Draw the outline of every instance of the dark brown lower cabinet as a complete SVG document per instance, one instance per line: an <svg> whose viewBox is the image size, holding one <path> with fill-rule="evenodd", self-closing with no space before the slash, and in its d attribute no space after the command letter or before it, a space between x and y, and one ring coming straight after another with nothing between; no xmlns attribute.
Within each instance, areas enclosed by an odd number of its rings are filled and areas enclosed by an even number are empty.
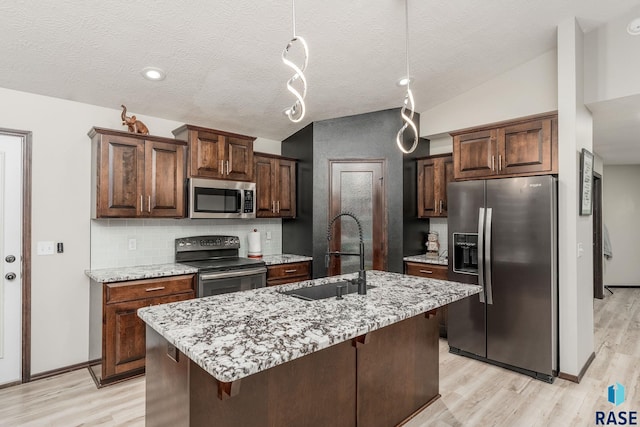
<svg viewBox="0 0 640 427"><path fill-rule="evenodd" d="M443 280L448 280L448 266L444 265L422 263L418 262L411 262L407 261L405 264L405 274ZM439 327L439 333L441 337L445 338L447 337L448 311L448 304L437 309L437 316Z"/></svg>
<svg viewBox="0 0 640 427"><path fill-rule="evenodd" d="M311 279L311 261L304 261L295 263L277 264L267 266L267 286L272 286L302 281Z"/></svg>
<svg viewBox="0 0 640 427"><path fill-rule="evenodd" d="M439 397L438 348L437 326L434 314L421 314L354 339L333 346L231 383L220 382L178 351L153 329L147 327L146 338L147 357L146 378L146 425L151 427L160 426L195 426L210 425L233 426L346 426L386 427L400 424Z"/></svg>
<svg viewBox="0 0 640 427"><path fill-rule="evenodd" d="M194 274L143 280L98 284L92 282L92 293L101 294L102 300L100 307L92 307L92 317L97 318L99 313L93 313L94 309L102 314L101 329L91 321L91 342L98 342L96 335L101 337L101 349L94 350L96 353L101 350L101 356L98 363L92 365L91 370L98 385L103 386L144 373L146 348L145 341L145 323L136 315L139 308L195 298L194 283Z"/></svg>

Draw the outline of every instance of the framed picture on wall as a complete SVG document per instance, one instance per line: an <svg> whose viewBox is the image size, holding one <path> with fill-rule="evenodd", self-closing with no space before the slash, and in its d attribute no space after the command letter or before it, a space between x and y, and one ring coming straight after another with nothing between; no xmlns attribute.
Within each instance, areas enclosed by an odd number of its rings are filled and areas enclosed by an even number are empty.
<svg viewBox="0 0 640 427"><path fill-rule="evenodd" d="M594 157L592 153L583 148L581 153L580 162L580 175L581 179L580 184L580 215L592 215L592 191L593 173Z"/></svg>

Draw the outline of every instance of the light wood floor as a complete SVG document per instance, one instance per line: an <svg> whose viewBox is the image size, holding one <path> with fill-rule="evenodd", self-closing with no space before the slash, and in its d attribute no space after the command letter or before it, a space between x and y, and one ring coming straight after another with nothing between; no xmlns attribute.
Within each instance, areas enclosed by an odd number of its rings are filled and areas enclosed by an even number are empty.
<svg viewBox="0 0 640 427"><path fill-rule="evenodd" d="M595 346L596 358L580 384L557 379L554 384L547 384L516 373L463 357L449 354L445 340L440 341L440 388L442 397L406 425L411 427L428 426L595 426L595 411L624 410L640 411L640 289L623 289L617 288L614 295L607 294L604 300L595 300ZM144 379L140 378L100 389L96 388L87 370L83 369L51 378L0 390L0 426L144 426ZM617 381L626 387L627 401L617 408L606 401L606 387Z"/></svg>

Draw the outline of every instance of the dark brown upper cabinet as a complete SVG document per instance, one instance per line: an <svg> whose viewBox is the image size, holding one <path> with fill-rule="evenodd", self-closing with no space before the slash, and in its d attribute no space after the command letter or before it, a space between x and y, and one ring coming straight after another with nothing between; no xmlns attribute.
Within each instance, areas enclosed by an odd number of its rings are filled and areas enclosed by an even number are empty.
<svg viewBox="0 0 640 427"><path fill-rule="evenodd" d="M532 116L510 121L450 133L453 137L454 177L458 180L493 178L547 174L558 174L557 133L557 113L548 113L547 114Z"/></svg>
<svg viewBox="0 0 640 427"><path fill-rule="evenodd" d="M188 141L189 151L187 173L189 177L224 179L242 181L253 181L253 147L254 137L240 135L218 130L204 128L191 125L184 125L172 131L176 138Z"/></svg>
<svg viewBox="0 0 640 427"><path fill-rule="evenodd" d="M254 169L256 185L256 217L263 218L294 218L296 215L296 161L293 159L261 153L255 153L254 158Z"/></svg>
<svg viewBox="0 0 640 427"><path fill-rule="evenodd" d="M177 218L184 217L184 190L186 142L173 139L111 130L93 127L89 133L92 140L92 218L138 218L142 217L169 218Z"/></svg>
<svg viewBox="0 0 640 427"><path fill-rule="evenodd" d="M418 217L422 218L435 217L447 217L447 184L453 180L453 158L450 152L446 154L436 155L423 158L417 160L418 168Z"/></svg>

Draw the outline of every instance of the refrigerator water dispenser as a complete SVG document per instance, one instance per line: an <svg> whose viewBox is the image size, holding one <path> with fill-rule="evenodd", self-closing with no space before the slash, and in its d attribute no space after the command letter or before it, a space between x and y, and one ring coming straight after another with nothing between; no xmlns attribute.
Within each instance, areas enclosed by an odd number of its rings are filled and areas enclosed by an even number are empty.
<svg viewBox="0 0 640 427"><path fill-rule="evenodd" d="M454 231L453 236L454 241L453 246L454 251L453 256L453 271L459 273L477 275L478 273L478 233L455 233Z"/></svg>

